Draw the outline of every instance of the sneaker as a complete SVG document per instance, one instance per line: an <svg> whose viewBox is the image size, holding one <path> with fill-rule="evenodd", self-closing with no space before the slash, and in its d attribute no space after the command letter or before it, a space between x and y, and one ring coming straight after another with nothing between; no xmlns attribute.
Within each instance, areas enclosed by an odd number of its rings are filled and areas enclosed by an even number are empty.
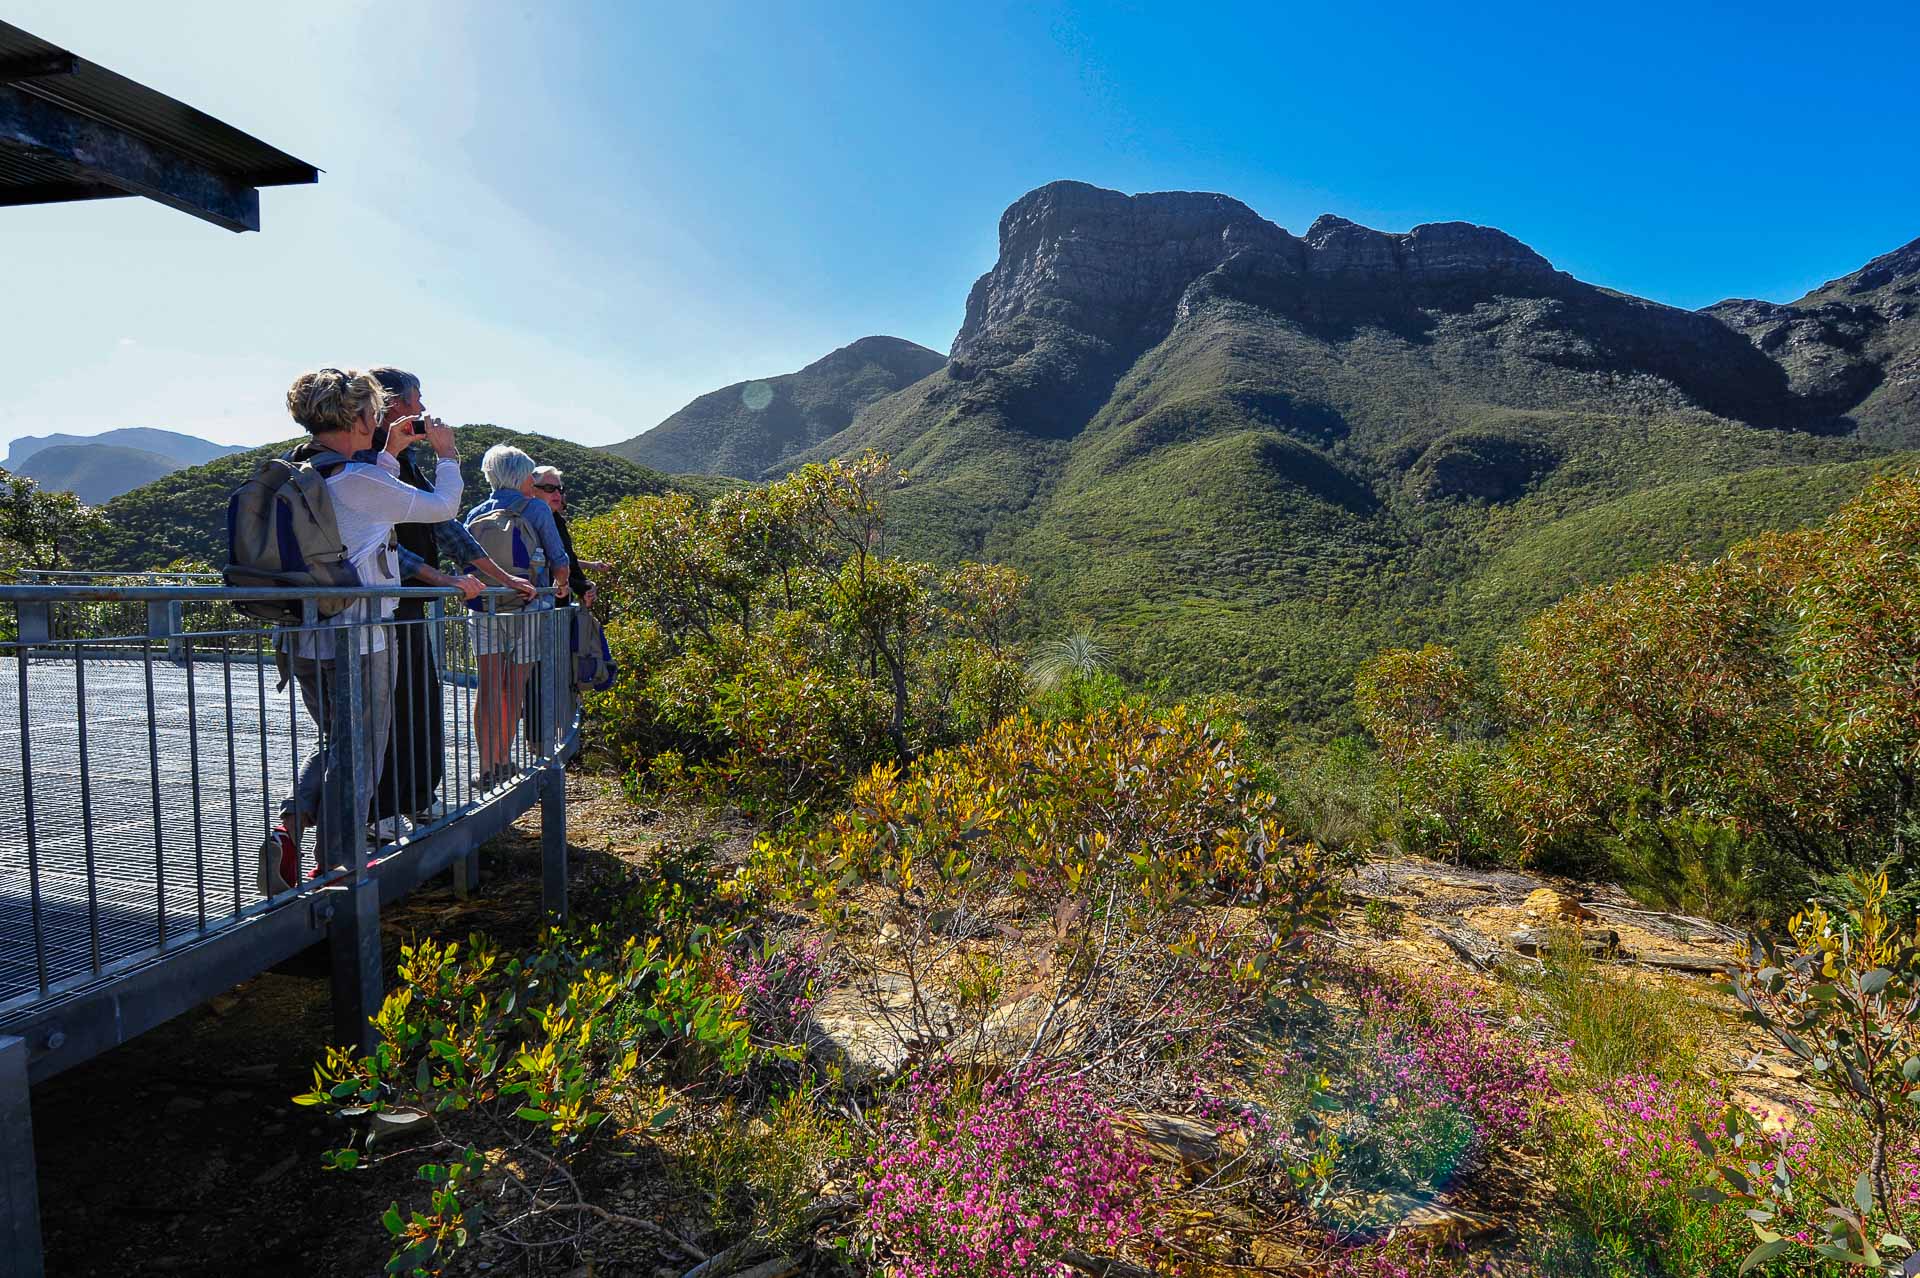
<svg viewBox="0 0 1920 1278"><path fill-rule="evenodd" d="M300 856L299 845L284 825L276 825L261 846L258 888L263 896L271 897L295 887L299 880Z"/></svg>
<svg viewBox="0 0 1920 1278"><path fill-rule="evenodd" d="M429 825L444 818L447 813L445 802L441 800L435 800L431 805L412 814L410 820L415 827Z"/></svg>
<svg viewBox="0 0 1920 1278"><path fill-rule="evenodd" d="M373 823L372 832L376 844L396 843L405 838L411 832L411 827L404 817L392 816Z"/></svg>

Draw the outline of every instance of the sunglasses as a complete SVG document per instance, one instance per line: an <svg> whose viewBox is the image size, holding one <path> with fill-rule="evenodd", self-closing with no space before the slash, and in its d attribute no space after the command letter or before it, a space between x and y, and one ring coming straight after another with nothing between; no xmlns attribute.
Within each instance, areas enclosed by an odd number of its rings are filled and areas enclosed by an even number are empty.
<svg viewBox="0 0 1920 1278"><path fill-rule="evenodd" d="M565 494L565 487L561 485L553 485L535 484L535 489L544 492Z"/></svg>

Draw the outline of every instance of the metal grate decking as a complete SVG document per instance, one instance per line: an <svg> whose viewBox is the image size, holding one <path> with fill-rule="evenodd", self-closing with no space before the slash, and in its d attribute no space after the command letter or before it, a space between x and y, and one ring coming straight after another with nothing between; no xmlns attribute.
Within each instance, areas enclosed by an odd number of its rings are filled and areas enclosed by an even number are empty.
<svg viewBox="0 0 1920 1278"><path fill-rule="evenodd" d="M27 663L23 720L19 658L0 655L0 1007L96 976L119 961L202 937L270 904L256 891L257 849L316 734L292 687L276 691L277 674L252 640L221 640L190 641L192 660L169 661L159 645L149 665L142 648L88 652L82 662L65 655L33 658ZM443 678L445 798L456 803L472 794L472 689L456 676ZM454 647L464 648L464 626L448 630Z"/></svg>

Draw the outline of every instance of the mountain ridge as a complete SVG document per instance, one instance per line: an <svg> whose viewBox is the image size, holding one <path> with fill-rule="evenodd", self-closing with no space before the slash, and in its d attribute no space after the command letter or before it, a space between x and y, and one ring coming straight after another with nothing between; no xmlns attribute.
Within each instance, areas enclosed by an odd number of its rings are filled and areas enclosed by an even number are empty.
<svg viewBox="0 0 1920 1278"><path fill-rule="evenodd" d="M1391 234L1326 214L1295 236L1226 195L1175 192L1132 195L1055 182L1016 199L1000 220L1000 254L972 287L947 367L862 409L846 429L785 464L880 449L912 474L900 497L903 543L916 554L1000 558L1032 573L1041 626L1093 625L1113 635L1127 672L1194 690L1228 686L1274 697L1286 717L1327 723L1343 714L1348 676L1364 653L1389 643L1464 639L1484 660L1519 616L1515 566L1540 553L1570 556L1579 568L1537 567L1557 582L1643 565L1633 550L1602 545L1635 513L1659 524L1644 542L1708 553L1739 535L1819 517L1871 459L1920 445L1920 415L1863 436L1848 415L1858 397L1795 373L1723 318L1606 290L1573 278L1505 231L1442 221ZM1725 503L1724 512L1692 509L1685 494ZM1721 478L1751 472L1763 478L1730 487ZM1480 573L1496 573L1501 589L1480 590Z"/></svg>
<svg viewBox="0 0 1920 1278"><path fill-rule="evenodd" d="M947 361L936 352L899 338L875 335L858 339L791 373L737 382L696 398L649 431L604 448L614 455L669 473L706 473L753 479L845 428L862 407L935 371Z"/></svg>
<svg viewBox="0 0 1920 1278"><path fill-rule="evenodd" d="M143 449L107 444L55 445L36 449L16 471L47 490L70 492L86 505L99 505L114 497L158 479L183 467L176 459Z"/></svg>
<svg viewBox="0 0 1920 1278"><path fill-rule="evenodd" d="M238 446L222 445L184 433L149 427L123 427L89 435L58 433L42 436L20 435L10 442L8 452L0 468L18 472L36 452L55 446L114 446L135 448L165 457L182 466L202 464L218 457L245 450Z"/></svg>

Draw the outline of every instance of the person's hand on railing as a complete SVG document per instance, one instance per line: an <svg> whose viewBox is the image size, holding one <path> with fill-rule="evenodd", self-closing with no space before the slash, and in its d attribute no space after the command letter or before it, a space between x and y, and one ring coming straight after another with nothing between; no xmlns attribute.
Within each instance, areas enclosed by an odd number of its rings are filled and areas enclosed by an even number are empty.
<svg viewBox="0 0 1920 1278"><path fill-rule="evenodd" d="M480 595L485 588L484 583L476 576L468 574L454 578L454 583L460 590L463 600L469 601Z"/></svg>
<svg viewBox="0 0 1920 1278"><path fill-rule="evenodd" d="M528 579L513 575L505 575L503 584L519 594L523 602L531 602L537 594L537 587Z"/></svg>

